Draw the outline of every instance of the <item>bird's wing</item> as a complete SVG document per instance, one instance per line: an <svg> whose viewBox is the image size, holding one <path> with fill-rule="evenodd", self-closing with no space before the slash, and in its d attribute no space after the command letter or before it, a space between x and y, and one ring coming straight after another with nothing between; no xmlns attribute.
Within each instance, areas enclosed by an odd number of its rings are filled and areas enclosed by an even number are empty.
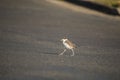
<svg viewBox="0 0 120 80"><path fill-rule="evenodd" d="M75 43L74 45L71 41L67 40L65 42L74 48L75 48Z"/></svg>

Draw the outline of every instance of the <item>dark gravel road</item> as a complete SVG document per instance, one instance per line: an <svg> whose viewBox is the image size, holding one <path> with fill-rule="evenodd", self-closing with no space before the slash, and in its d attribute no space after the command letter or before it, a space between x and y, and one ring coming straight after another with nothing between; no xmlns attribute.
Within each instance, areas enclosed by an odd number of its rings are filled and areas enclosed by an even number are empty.
<svg viewBox="0 0 120 80"><path fill-rule="evenodd" d="M68 80L120 80L120 24L120 20L112 18L104 17L88 14L84 14L79 12L75 12L68 9L50 3L44 0L1 0L0 3L0 80ZM75 50L75 56L71 57L71 51L66 52L63 56L57 56L62 52L64 48L60 41L63 37L67 37L77 45L77 47Z"/></svg>

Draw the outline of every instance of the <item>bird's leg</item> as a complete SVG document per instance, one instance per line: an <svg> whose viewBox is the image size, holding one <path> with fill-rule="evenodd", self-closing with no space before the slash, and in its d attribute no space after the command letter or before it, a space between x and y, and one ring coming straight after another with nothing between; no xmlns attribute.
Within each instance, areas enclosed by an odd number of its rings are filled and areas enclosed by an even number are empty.
<svg viewBox="0 0 120 80"><path fill-rule="evenodd" d="M58 55L63 55L65 53L66 49L64 49L64 51Z"/></svg>
<svg viewBox="0 0 120 80"><path fill-rule="evenodd" d="M74 54L75 54L73 49L71 49L73 54L70 56L74 56Z"/></svg>

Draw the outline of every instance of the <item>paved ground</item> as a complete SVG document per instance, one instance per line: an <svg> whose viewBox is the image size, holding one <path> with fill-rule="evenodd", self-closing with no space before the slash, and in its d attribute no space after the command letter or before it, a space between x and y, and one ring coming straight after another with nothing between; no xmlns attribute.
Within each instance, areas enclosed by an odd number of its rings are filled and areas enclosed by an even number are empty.
<svg viewBox="0 0 120 80"><path fill-rule="evenodd" d="M120 20L118 19L97 16L97 15L88 14L77 12L72 11L69 9L58 6L45 1L46 0L19 0L21 1L13 0L1 0L0 3L0 80L67 80L65 79L72 80L119 80L120 70ZM63 46L59 40L64 37L67 37L71 40L78 46L75 51L76 55L73 57L70 56L71 52L70 51L66 52L64 56L58 56L59 53L63 51Z"/></svg>

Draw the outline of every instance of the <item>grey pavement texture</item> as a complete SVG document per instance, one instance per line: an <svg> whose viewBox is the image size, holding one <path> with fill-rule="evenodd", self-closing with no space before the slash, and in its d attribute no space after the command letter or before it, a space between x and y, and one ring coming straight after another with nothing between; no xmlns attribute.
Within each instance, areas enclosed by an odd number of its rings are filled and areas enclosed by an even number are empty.
<svg viewBox="0 0 120 80"><path fill-rule="evenodd" d="M49 3L48 1L42 0L0 0L0 80L68 80L120 80L120 24L120 20L118 19L111 18L94 15L71 11L70 9L65 8ZM63 37L67 37L78 46L75 50L75 56L71 57L71 52L67 51L63 56L57 56L62 52L64 47L60 41Z"/></svg>

